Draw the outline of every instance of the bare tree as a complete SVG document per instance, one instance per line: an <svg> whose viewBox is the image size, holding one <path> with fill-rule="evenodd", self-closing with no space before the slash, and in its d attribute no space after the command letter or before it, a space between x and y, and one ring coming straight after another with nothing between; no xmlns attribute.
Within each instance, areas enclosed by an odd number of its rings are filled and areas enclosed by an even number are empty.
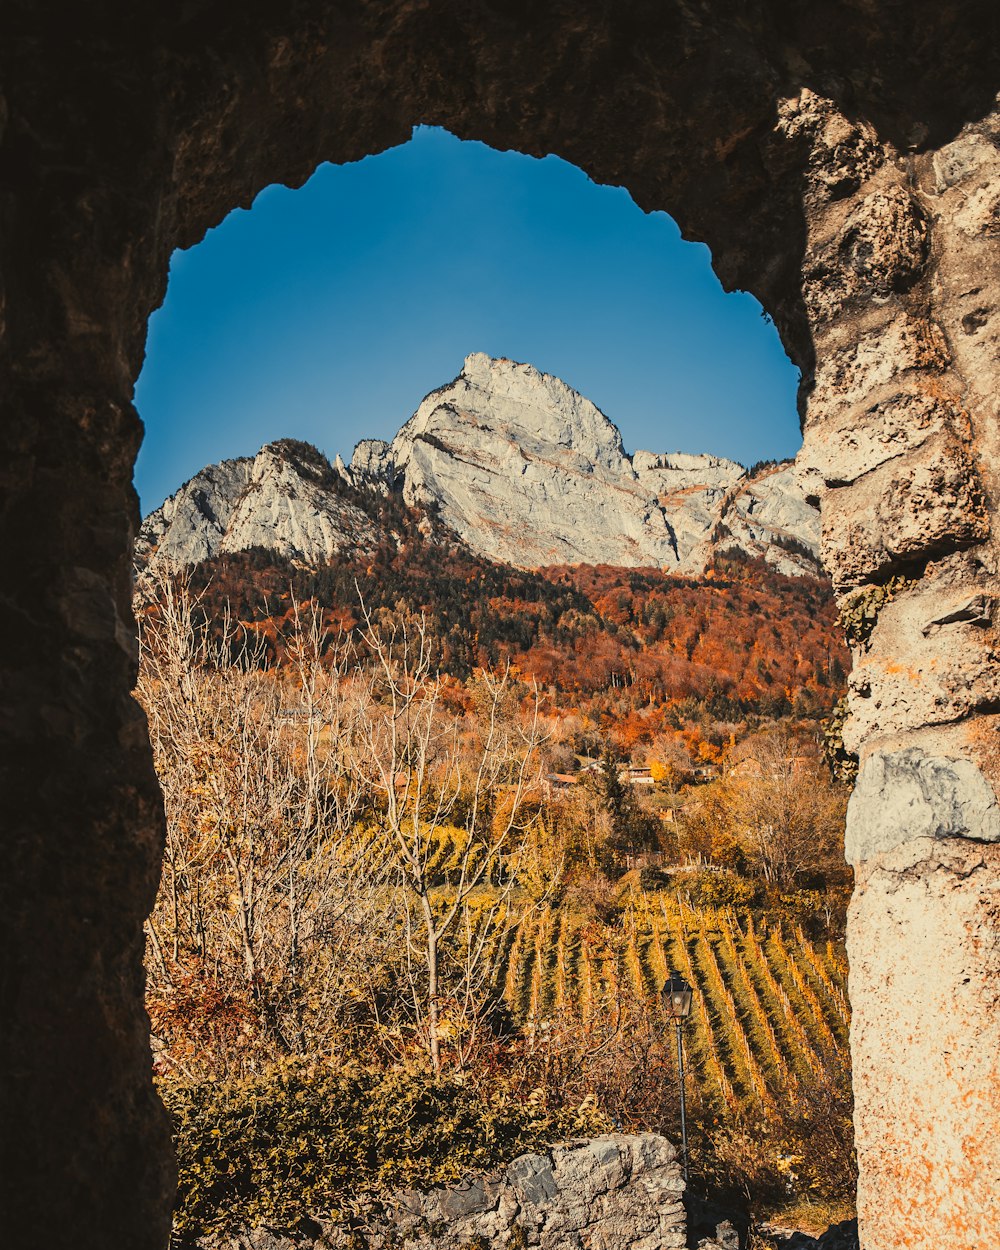
<svg viewBox="0 0 1000 1250"><path fill-rule="evenodd" d="M540 739L537 693L529 713L523 718L512 710L513 684L509 670L481 674L473 732L463 741L461 719L445 707L443 678L433 669L430 643L424 623L394 627L382 634L366 610L363 640L371 660L368 707L360 721L365 747L358 764L367 784L380 796L381 816L400 876L400 899L411 1002L434 1072L442 1068L442 1042L450 1029L444 1005L462 999L467 1012L482 981L486 938L504 901L496 896L478 926L470 918L470 901L479 887L502 874L504 852L512 851L521 831L526 798L537 778L535 763ZM441 856L443 838L451 840L451 856Z"/></svg>
<svg viewBox="0 0 1000 1250"><path fill-rule="evenodd" d="M831 781L828 771L804 743L783 732L763 733L742 743L724 779L705 787L685 818L683 834L688 852L706 855L720 862L742 861L749 871L778 886L787 887L809 874L843 872L842 845L846 790Z"/></svg>
<svg viewBox="0 0 1000 1250"><path fill-rule="evenodd" d="M141 606L139 699L146 710L167 816L167 844L160 897L148 925L152 989L167 995L178 979L198 979L252 1007L253 1027L267 1048L280 1054L301 1049L330 1032L360 970L383 962L386 937L375 916L384 899L386 860L377 839L359 837L355 825L363 794L350 747L354 732L351 664L345 648L329 647L318 612L311 608L295 611L284 673L266 667L263 649L250 633L225 619L212 631L186 581L165 570L145 588L150 601Z"/></svg>

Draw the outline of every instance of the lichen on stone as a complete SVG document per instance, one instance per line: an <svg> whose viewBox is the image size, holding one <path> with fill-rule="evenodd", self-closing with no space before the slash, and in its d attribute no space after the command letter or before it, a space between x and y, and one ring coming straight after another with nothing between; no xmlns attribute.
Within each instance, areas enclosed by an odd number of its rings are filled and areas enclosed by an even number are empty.
<svg viewBox="0 0 1000 1250"><path fill-rule="evenodd" d="M843 730L850 713L848 699L845 695L835 705L829 717L822 722L822 746L824 758L835 779L845 784L853 785L857 778L859 766L859 756L849 751L844 743Z"/></svg>
<svg viewBox="0 0 1000 1250"><path fill-rule="evenodd" d="M883 583L864 585L848 593L841 604L838 620L845 633L849 645L854 648L866 650L883 606L903 591L917 584L917 579L908 578L903 575L894 575Z"/></svg>

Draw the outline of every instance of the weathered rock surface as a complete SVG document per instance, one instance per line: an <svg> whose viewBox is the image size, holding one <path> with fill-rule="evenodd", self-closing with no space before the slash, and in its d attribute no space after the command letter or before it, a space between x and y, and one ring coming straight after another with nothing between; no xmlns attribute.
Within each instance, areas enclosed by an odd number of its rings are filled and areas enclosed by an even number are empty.
<svg viewBox="0 0 1000 1250"><path fill-rule="evenodd" d="M968 1248L989 1245L1000 1227L1000 1191L996 1169L1000 1066L1000 845L961 838L921 837L859 862L849 920L855 1113L860 1169L858 1203L863 1247ZM982 782L979 777L969 798L979 800Z"/></svg>
<svg viewBox="0 0 1000 1250"><path fill-rule="evenodd" d="M688 573L701 573L716 547L716 528L727 523L726 545L761 554L786 573L816 572L820 520L788 472L762 475L750 484L740 464L713 456L625 452L617 427L597 407L560 380L526 365L473 353L454 382L430 394L392 442L387 454L407 501L433 507L468 546L497 561L526 566L589 563L666 568Z"/></svg>
<svg viewBox="0 0 1000 1250"><path fill-rule="evenodd" d="M801 405L808 461L824 467L807 487L824 512L824 563L842 589L903 572L915 585L897 598L933 604L924 624L997 587L1000 483L1000 281L996 2L770 2L628 5L412 0L161 5L147 22L124 4L54 6L12 0L0 10L0 513L4 642L0 652L0 780L5 823L0 866L0 1117L4 1234L24 1250L70 1239L75 1249L163 1246L172 1198L168 1127L153 1095L142 993L142 925L156 886L164 823L142 719L129 693L136 671L130 576L138 514L130 473L142 426L132 403L149 313L162 301L172 249L187 246L273 181L299 186L323 160L350 162L406 140L416 122L540 156L555 152L606 184L626 187L643 208L672 211L686 236L707 242L723 285L757 294L803 374ZM851 928L861 1241L866 1250L977 1250L995 1238L1000 1157L996 966L1000 877L996 846L967 838L919 839L864 862ZM997 790L996 623L943 625L935 656L911 655L912 626L885 612L856 658L883 675L850 696L860 753L920 746L929 758L968 759ZM864 456L886 436L886 406L915 413L906 452L859 476ZM949 416L916 417L923 398L942 404ZM876 716L860 716L876 687L887 693ZM936 720L917 722L939 696L948 704Z"/></svg>
<svg viewBox="0 0 1000 1250"><path fill-rule="evenodd" d="M289 1236L263 1229L223 1242L218 1250L346 1250L357 1243L359 1231L370 1250L510 1250L511 1246L563 1250L678 1250L685 1245L684 1183L674 1146L655 1134L628 1135L618 1134L557 1146L544 1153L523 1155L501 1172L472 1177L457 1186L393 1194L367 1208L361 1229L319 1221L317 1234Z"/></svg>
<svg viewBox="0 0 1000 1250"><path fill-rule="evenodd" d="M998 546L995 512L998 495L997 301L1000 290L1000 249L996 248L1000 176L1000 117L995 113L974 124L940 152L893 159L867 171L853 204L816 196L808 249L817 255L816 283L835 254L847 271L830 291L817 290L812 304L818 362L798 468L806 492L821 502L824 559L848 606L880 602L872 627L855 637L845 743L861 755L860 779L848 812L847 847L857 875L849 926L859 1223L864 1250L970 1248L982 1244L1000 1224L1000 1187L976 1178L1000 1175L1000 999L996 990L1000 945L1000 873L996 710L1000 703L1000 647L996 613ZM820 142L816 162L840 159Z"/></svg>
<svg viewBox="0 0 1000 1250"><path fill-rule="evenodd" d="M341 550L374 547L381 537L375 521L343 497L344 482L377 495L399 489L407 503L428 510L470 549L493 560L521 567L584 563L663 568L690 574L700 574L717 550L741 550L793 575L818 573L819 513L805 499L788 463L749 478L741 464L708 455L625 453L618 429L598 408L560 380L527 365L471 354L457 379L429 395L391 443L362 439L348 469L333 467L309 446L287 440L267 446L253 459L227 461L203 470L144 521L136 546L139 565L166 559L182 565L253 547L271 549L288 558L321 565Z"/></svg>
<svg viewBox="0 0 1000 1250"><path fill-rule="evenodd" d="M248 550L257 547L275 550L290 559L318 565L345 549L364 549L374 544L377 532L369 515L343 498L343 475L309 445L291 440L284 440L265 446L256 457L230 460L203 469L143 522L136 544L137 562L143 566L163 559L175 565L193 564L226 553Z"/></svg>
<svg viewBox="0 0 1000 1250"><path fill-rule="evenodd" d="M677 565L679 557L675 536L651 489L641 489L617 429L599 409L558 380L528 366L472 354L455 382L428 396L393 441L390 452L406 501L439 509L440 518L468 545L495 560L533 566L582 562L656 566Z"/></svg>
<svg viewBox="0 0 1000 1250"><path fill-rule="evenodd" d="M742 476L730 490L719 509L716 527L711 533L709 541L714 549L720 551L735 549L763 558L783 572L795 575L819 569L820 536L819 515L806 499L800 485L793 462L784 462L750 476Z"/></svg>
<svg viewBox="0 0 1000 1250"><path fill-rule="evenodd" d="M1000 809L995 792L971 760L930 757L914 746L898 752L873 751L864 759L851 800L846 847L847 860L856 866L879 854L920 839L968 838L985 842L1000 842Z"/></svg>
<svg viewBox="0 0 1000 1250"><path fill-rule="evenodd" d="M737 1229L729 1220L719 1223L710 1236L699 1238L696 1243L696 1250L740 1250L741 1244L741 1238Z"/></svg>

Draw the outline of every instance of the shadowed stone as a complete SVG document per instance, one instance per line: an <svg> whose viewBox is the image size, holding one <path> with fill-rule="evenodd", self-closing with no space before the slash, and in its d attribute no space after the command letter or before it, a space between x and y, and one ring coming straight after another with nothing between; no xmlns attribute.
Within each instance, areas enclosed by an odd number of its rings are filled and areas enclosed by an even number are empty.
<svg viewBox="0 0 1000 1250"><path fill-rule="evenodd" d="M507 1176L522 1204L537 1207L555 1196L558 1190L553 1173L551 1157L536 1155L526 1155L516 1160L508 1167Z"/></svg>

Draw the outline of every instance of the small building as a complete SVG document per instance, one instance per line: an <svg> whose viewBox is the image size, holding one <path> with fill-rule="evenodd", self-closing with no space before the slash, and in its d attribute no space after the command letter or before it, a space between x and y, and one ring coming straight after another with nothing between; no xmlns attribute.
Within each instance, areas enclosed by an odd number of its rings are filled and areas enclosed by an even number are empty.
<svg viewBox="0 0 1000 1250"><path fill-rule="evenodd" d="M578 784L580 778L575 774L554 773L544 774L543 782L549 792L556 791L564 791L569 789Z"/></svg>

